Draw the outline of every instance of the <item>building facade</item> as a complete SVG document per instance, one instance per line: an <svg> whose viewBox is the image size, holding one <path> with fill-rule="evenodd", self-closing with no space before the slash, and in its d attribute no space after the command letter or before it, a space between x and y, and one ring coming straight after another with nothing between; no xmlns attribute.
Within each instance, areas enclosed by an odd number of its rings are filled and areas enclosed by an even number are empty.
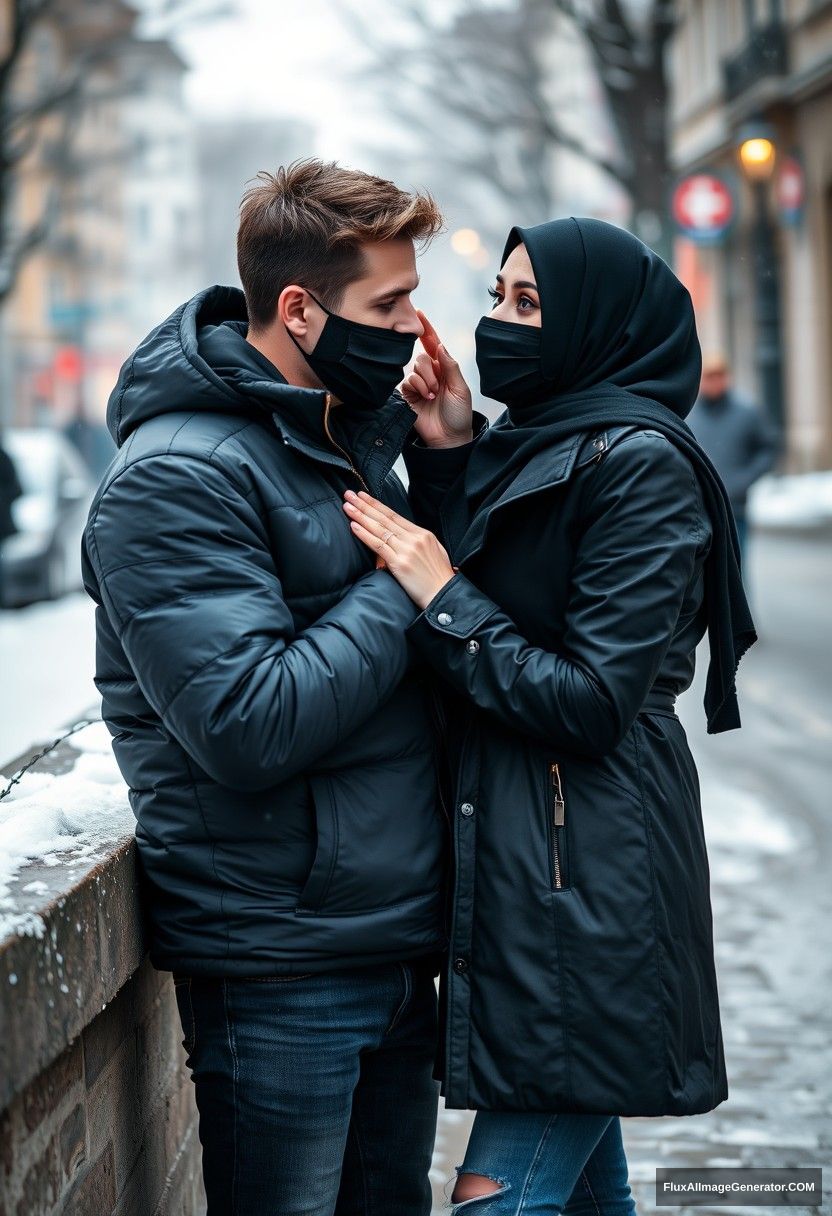
<svg viewBox="0 0 832 1216"><path fill-rule="evenodd" d="M718 239L702 241L679 237L676 263L694 295L703 347L730 356L739 386L759 399L783 426L786 469L803 470L832 467L832 46L832 0L677 0L677 22L669 53L672 87L671 142L674 167L680 179L704 174L697 203L707 219L707 185L715 176L733 196L730 221ZM761 174L748 157L761 149L770 164Z"/></svg>
<svg viewBox="0 0 832 1216"><path fill-rule="evenodd" d="M11 179L12 223L20 233L42 222L44 235L22 263L0 313L0 420L19 425L64 425L81 409L91 421L103 421L106 400L124 359L136 342L199 285L200 242L195 133L183 100L184 63L167 42L139 37L137 9L121 0L53 0L28 35L12 77L10 101L36 115L26 125L30 146Z"/></svg>

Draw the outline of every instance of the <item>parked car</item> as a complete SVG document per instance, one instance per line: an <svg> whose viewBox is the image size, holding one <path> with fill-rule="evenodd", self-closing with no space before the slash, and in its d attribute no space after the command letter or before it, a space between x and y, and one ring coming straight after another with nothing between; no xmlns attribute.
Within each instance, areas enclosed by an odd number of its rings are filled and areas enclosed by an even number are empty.
<svg viewBox="0 0 832 1216"><path fill-rule="evenodd" d="M6 428L3 434L3 443L14 464L24 493L12 503L12 513L17 532L2 542L0 557L3 563L3 605L9 607L44 599L54 599L81 586L80 543L94 489L90 472L73 445L63 435L47 429Z"/></svg>

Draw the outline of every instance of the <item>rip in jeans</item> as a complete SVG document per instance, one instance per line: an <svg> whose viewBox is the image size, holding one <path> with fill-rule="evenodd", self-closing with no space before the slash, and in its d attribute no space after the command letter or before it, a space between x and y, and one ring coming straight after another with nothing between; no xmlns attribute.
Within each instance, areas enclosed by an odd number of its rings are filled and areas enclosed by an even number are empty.
<svg viewBox="0 0 832 1216"><path fill-rule="evenodd" d="M455 1201L452 1197L449 1201L452 1214L466 1210L473 1204L482 1204L490 1200L494 1200L502 1196L510 1189L510 1185L502 1178L496 1177L477 1170L465 1170L461 1167L456 1167L457 1181L463 1176L467 1175L485 1179L496 1184L498 1189L474 1195L467 1199Z"/></svg>

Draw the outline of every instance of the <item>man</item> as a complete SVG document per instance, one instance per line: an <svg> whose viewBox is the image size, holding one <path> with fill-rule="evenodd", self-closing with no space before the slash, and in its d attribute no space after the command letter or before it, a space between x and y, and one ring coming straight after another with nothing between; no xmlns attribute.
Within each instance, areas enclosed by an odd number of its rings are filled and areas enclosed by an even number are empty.
<svg viewBox="0 0 832 1216"><path fill-rule="evenodd" d="M433 236L442 222L433 200L364 173L308 159L261 178L243 199L237 258L244 291L219 286L201 292L148 335L124 366L108 406L108 425L120 449L93 502L83 542L84 583L97 605L97 688L137 819L136 838L147 906L151 963L172 973L198 1105L209 1214L430 1212L428 1173L435 1131L437 1087L432 1075L436 1028L434 976L446 940L442 883L446 828L437 788L426 680L408 652L404 630L417 613L409 597L350 532L341 507L344 489L365 487L401 512L409 510L403 487L391 469L417 416L394 390L423 327L410 299L417 284L413 243ZM422 438L442 446L441 427L425 415Z"/></svg>
<svg viewBox="0 0 832 1216"><path fill-rule="evenodd" d="M687 420L698 441L712 461L725 484L735 515L744 569L747 540L747 496L751 486L773 466L777 455L777 444L774 434L759 410L739 397L732 388L730 367L726 358L720 354L711 354L703 359L700 396Z"/></svg>

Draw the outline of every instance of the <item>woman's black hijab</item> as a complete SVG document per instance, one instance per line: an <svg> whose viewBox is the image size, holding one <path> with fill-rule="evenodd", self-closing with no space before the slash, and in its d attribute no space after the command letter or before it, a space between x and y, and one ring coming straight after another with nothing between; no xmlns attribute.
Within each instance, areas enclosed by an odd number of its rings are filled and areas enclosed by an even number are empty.
<svg viewBox="0 0 832 1216"><path fill-rule="evenodd" d="M526 245L542 305L538 376L508 408L473 448L463 483L469 518L496 501L533 454L572 434L619 425L638 425L661 432L687 456L697 474L714 536L705 567L705 592L711 658L704 700L709 734L740 726L735 684L737 664L756 637L741 578L736 526L722 481L685 422L699 390L701 356L690 295L663 260L631 234L601 221L571 218L511 231L504 250L502 264L518 243ZM511 358L511 327L505 327L506 356Z"/></svg>

